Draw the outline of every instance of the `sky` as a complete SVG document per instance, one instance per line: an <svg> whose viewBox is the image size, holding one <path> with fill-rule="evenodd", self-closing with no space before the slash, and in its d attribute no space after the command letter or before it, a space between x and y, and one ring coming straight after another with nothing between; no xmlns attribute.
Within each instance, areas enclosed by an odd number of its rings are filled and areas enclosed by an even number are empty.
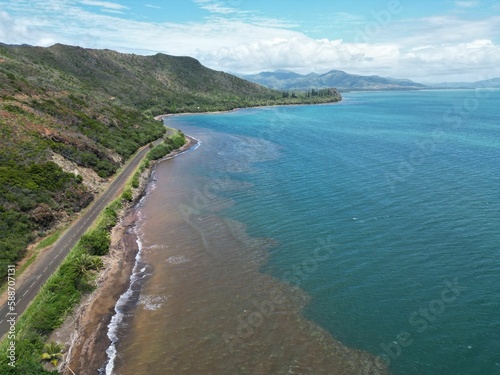
<svg viewBox="0 0 500 375"><path fill-rule="evenodd" d="M322 73L335 69L354 74L373 75L411 79L421 83L482 80L500 76L500 0L227 0L0 0L0 42L8 44L24 44L47 46L57 43L146 55L161 53L182 56L192 56L208 67L228 72L246 74L284 69L304 74L313 72Z"/></svg>

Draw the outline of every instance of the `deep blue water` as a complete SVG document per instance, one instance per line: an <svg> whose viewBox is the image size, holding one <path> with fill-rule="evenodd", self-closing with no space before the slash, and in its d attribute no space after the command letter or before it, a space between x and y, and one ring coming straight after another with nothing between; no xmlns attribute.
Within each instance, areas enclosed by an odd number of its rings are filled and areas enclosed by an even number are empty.
<svg viewBox="0 0 500 375"><path fill-rule="evenodd" d="M500 91L446 91L347 93L340 104L249 109L223 114L183 116L169 119L168 124L194 135L208 133L216 137L246 140L231 143L233 154L226 152L224 166L191 171L214 178L229 178L249 183L252 188L223 192L236 203L219 214L245 223L250 236L274 238L278 245L272 248L267 263L262 271L298 285L312 297L303 314L325 328L342 343L386 357L394 374L500 374L500 104ZM246 154L251 168L231 168L227 161L234 157L236 166ZM273 150L259 158L254 151L264 146Z"/></svg>

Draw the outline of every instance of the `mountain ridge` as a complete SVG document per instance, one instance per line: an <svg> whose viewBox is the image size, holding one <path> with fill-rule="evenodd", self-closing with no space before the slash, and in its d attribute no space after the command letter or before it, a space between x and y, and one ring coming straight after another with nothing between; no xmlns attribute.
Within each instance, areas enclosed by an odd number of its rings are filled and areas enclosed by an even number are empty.
<svg viewBox="0 0 500 375"><path fill-rule="evenodd" d="M500 88L500 77L495 77L497 78L493 78L472 82L447 82L431 84L429 86L433 88L454 88L458 89L462 88L466 89L487 88Z"/></svg>
<svg viewBox="0 0 500 375"><path fill-rule="evenodd" d="M341 70L332 70L323 74L311 73L305 75L296 73L291 71L284 71L264 72L248 75L240 75L240 77L273 89L280 90L303 90L320 89L334 87L340 90L374 90L423 89L429 86L406 79L397 79L375 75L365 76L347 73Z"/></svg>
<svg viewBox="0 0 500 375"><path fill-rule="evenodd" d="M431 89L464 89L487 88L500 88L500 77L493 78L472 82L447 82L422 84L409 79L401 79L376 75L363 75L351 74L341 70L333 70L320 74L313 72L306 74L301 74L288 70L278 70L274 71L265 71L254 74L235 74L252 82L257 83L275 90L289 90L306 91L314 89L318 89L334 87L341 91L358 90L408 90Z"/></svg>

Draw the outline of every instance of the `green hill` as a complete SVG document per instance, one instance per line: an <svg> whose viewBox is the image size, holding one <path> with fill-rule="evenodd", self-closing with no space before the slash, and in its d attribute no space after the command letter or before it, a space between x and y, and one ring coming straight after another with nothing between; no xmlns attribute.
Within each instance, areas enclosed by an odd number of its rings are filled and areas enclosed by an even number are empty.
<svg viewBox="0 0 500 375"><path fill-rule="evenodd" d="M258 74L248 75L242 75L241 77L248 80L265 86L273 89L286 90L308 90L335 87L341 91L354 90L414 90L427 88L424 84L417 83L407 79L397 79L373 75L371 76L364 76L351 74L338 70L333 70L323 74L312 73L305 75L298 74L290 71L262 72Z"/></svg>
<svg viewBox="0 0 500 375"><path fill-rule="evenodd" d="M78 212L92 201L93 195L82 181L82 177L60 167L54 160L58 158L95 171L99 178L108 178L140 147L162 136L165 131L163 124L152 117L164 113L212 111L263 105L311 103L338 101L340 97L335 90L329 90L327 95L310 98L271 90L228 74L206 68L193 58L162 55L141 56L105 50L92 50L58 44L48 48L0 44L0 277L5 277L6 265L16 263L23 255L29 243L42 236L63 218Z"/></svg>

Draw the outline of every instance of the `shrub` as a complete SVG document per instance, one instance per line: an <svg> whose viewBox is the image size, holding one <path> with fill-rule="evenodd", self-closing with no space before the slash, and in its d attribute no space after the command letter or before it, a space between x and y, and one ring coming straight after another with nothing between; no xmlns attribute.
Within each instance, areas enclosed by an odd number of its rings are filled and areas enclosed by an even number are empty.
<svg viewBox="0 0 500 375"><path fill-rule="evenodd" d="M132 182L132 187L136 189L137 188L140 186L140 182L139 180L140 176L140 172L136 172L133 177Z"/></svg>
<svg viewBox="0 0 500 375"><path fill-rule="evenodd" d="M86 252L91 255L99 255L101 256L107 254L109 250L110 242L111 242L109 233L105 230L101 229L96 229L83 235L80 241L82 248Z"/></svg>
<svg viewBox="0 0 500 375"><path fill-rule="evenodd" d="M183 146L187 141L184 136L182 132L176 131L173 135L169 137L162 143L156 146L148 153L147 158L149 161L153 160L157 160L162 158L169 154L170 152Z"/></svg>
<svg viewBox="0 0 500 375"><path fill-rule="evenodd" d="M133 196L132 192L130 188L129 188L125 190L122 195L123 199L124 199L130 202L133 200Z"/></svg>
<svg viewBox="0 0 500 375"><path fill-rule="evenodd" d="M148 160L157 160L163 158L171 152L171 148L167 145L163 143L156 146L149 152L147 156Z"/></svg>

